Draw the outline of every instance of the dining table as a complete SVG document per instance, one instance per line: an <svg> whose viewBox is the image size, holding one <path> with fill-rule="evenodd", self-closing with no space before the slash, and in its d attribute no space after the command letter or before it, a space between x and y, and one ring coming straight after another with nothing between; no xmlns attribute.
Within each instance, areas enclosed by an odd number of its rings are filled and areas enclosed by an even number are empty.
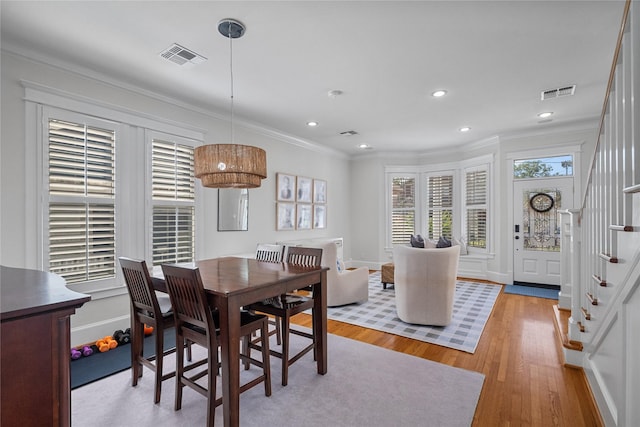
<svg viewBox="0 0 640 427"><path fill-rule="evenodd" d="M191 262L172 264L189 268L198 268L211 307L218 309L220 317L220 345L221 349L223 417L225 426L239 427L240 403L240 319L242 307L272 297L296 290L311 286L314 303L313 310L313 328L316 339L316 352L317 372L322 375L326 374L328 369L327 356L327 267L313 266L304 266L282 262L260 261L252 258L230 257L222 257ZM154 270L153 279L154 286L157 290L166 292L166 285L160 273Z"/></svg>

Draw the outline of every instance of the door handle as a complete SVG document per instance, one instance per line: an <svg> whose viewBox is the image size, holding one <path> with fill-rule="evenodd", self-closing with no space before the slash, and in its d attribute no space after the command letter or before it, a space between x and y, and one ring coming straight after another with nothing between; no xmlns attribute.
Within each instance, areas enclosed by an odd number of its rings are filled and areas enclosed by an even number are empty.
<svg viewBox="0 0 640 427"><path fill-rule="evenodd" d="M515 238L516 240L520 239L520 236L516 235Z"/></svg>

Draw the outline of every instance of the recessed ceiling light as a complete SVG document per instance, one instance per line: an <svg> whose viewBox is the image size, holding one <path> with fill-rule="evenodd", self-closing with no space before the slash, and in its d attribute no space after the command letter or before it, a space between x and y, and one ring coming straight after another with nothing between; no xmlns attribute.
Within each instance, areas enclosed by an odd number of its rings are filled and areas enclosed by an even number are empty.
<svg viewBox="0 0 640 427"><path fill-rule="evenodd" d="M307 121L307 125L311 127L314 127L318 125L318 122L313 121L309 121L308 123Z"/></svg>
<svg viewBox="0 0 640 427"><path fill-rule="evenodd" d="M434 97L443 97L448 92L445 90L438 90L432 93L433 98Z"/></svg>
<svg viewBox="0 0 640 427"><path fill-rule="evenodd" d="M543 113L539 113L538 116L540 118L546 118L551 116L552 114L553 116L553 112L541 112Z"/></svg>
<svg viewBox="0 0 640 427"><path fill-rule="evenodd" d="M459 129L460 132L467 132L471 130L471 128L467 126L464 126Z"/></svg>
<svg viewBox="0 0 640 427"><path fill-rule="evenodd" d="M372 147L370 145L366 144L360 144L359 143L358 148L363 149L371 149Z"/></svg>

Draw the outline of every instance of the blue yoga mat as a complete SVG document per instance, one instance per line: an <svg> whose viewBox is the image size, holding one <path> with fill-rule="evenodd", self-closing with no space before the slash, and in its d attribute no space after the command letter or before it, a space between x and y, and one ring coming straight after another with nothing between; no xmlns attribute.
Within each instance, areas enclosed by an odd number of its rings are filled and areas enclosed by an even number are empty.
<svg viewBox="0 0 640 427"><path fill-rule="evenodd" d="M71 361L71 388L73 389L128 369L131 367L131 344L124 344L103 353L95 353L90 356ZM144 354L150 356L155 354L155 333L144 338ZM174 328L165 330L164 336L164 346L165 350L175 347L175 339Z"/></svg>

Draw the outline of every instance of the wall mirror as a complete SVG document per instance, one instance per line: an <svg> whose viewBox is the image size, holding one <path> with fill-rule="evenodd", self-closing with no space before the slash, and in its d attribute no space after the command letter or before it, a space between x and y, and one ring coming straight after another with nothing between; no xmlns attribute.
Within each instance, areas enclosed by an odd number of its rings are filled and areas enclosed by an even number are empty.
<svg viewBox="0 0 640 427"><path fill-rule="evenodd" d="M248 189L223 188L218 190L218 231L248 231Z"/></svg>

